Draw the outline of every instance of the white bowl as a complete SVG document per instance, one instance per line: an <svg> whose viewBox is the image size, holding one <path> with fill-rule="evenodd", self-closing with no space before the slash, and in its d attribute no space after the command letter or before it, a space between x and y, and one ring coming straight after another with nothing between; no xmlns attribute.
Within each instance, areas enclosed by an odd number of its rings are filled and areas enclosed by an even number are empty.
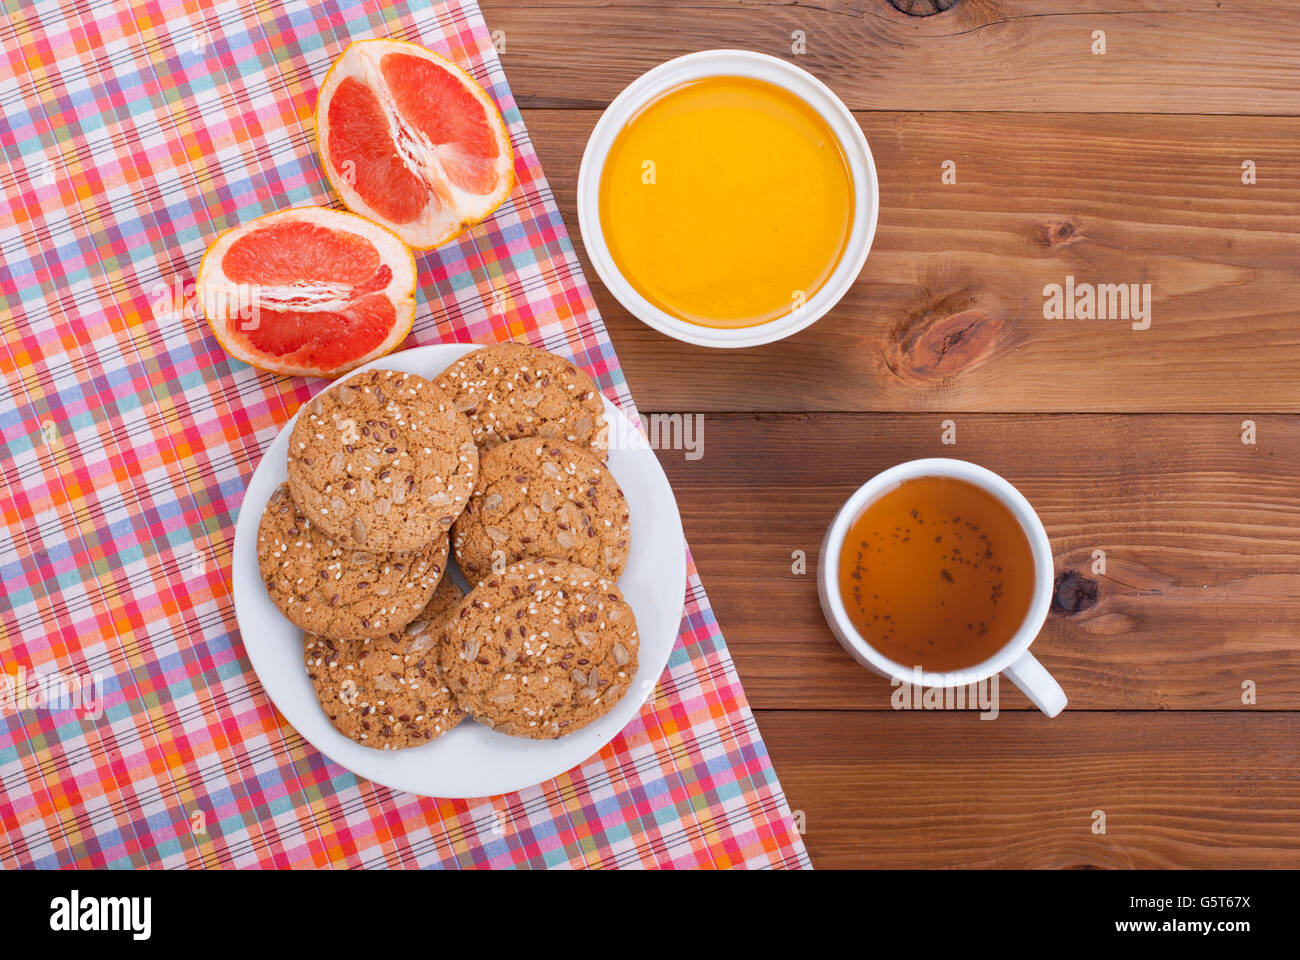
<svg viewBox="0 0 1300 960"><path fill-rule="evenodd" d="M661 64L635 80L614 99L595 126L584 152L578 179L578 217L584 245L600 279L626 309L648 325L679 340L710 347L743 347L772 342L789 336L818 320L842 298L861 271L871 246L878 218L878 183L874 162L866 139L847 107L827 86L807 72L779 58L749 51L720 49L689 54ZM599 217L599 191L605 161L618 134L637 112L660 95L687 82L712 77L742 77L773 83L804 101L826 121L837 138L849 168L854 192L854 214L848 242L838 265L826 282L798 310L762 324L739 328L712 328L677 319L648 301L622 276L607 247Z"/></svg>
<svg viewBox="0 0 1300 960"><path fill-rule="evenodd" d="M966 461L944 458L929 458L903 462L876 475L849 497L828 528L821 549L818 567L819 598L829 627L846 651L859 663L878 674L923 687L956 687L978 682L1004 672L1046 716L1056 717L1068 702L1060 686L1028 650L1048 616L1054 587L1054 563L1050 542L1039 517L1025 497L1005 479L990 470ZM870 504L910 479L935 476L957 478L982 488L1002 503L1016 518L1029 541L1034 563L1034 590L1029 610L1018 630L1006 644L985 661L957 671L945 672L920 671L889 658L870 644L851 622L839 589L838 564L849 529Z"/></svg>

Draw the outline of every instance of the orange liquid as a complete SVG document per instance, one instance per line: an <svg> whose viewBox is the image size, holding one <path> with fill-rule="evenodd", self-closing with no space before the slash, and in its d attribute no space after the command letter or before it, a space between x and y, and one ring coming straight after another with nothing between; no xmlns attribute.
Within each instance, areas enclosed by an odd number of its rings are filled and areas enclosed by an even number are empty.
<svg viewBox="0 0 1300 960"><path fill-rule="evenodd" d="M600 221L610 253L623 277L648 301L674 317L709 328L736 328L757 325L788 315L814 296L833 274L847 246L855 214L851 173L840 144L828 123L804 101L772 83L741 77L715 77L689 82L668 91L642 108L619 133L604 163L600 191Z"/></svg>
<svg viewBox="0 0 1300 960"><path fill-rule="evenodd" d="M869 505L849 530L839 561L839 587L850 619L864 639L885 656L909 668L918 666L931 671L953 671L976 665L994 654L1016 634L1030 608L1035 579L1033 555L1027 536L1012 513L990 493L966 481L943 477L921 477L905 482Z"/></svg>

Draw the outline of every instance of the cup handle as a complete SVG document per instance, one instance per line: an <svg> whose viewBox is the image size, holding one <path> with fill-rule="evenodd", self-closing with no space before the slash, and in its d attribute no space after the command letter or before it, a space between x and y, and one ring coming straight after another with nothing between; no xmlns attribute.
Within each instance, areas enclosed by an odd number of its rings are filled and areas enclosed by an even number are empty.
<svg viewBox="0 0 1300 960"><path fill-rule="evenodd" d="M1015 661L1003 670L1004 674L1049 718L1057 716L1067 704L1068 700L1061 686L1031 653L1025 652Z"/></svg>

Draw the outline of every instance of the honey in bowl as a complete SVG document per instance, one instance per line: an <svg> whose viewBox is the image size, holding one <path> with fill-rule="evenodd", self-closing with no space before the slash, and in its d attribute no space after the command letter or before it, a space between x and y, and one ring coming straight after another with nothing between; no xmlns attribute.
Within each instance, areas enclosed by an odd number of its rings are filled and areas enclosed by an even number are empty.
<svg viewBox="0 0 1300 960"><path fill-rule="evenodd" d="M1014 637L1029 611L1035 584L1034 560L1029 540L1016 518L997 497L971 482L948 477L922 477L909 480L870 503L849 529L839 561L839 589L850 620L863 638L882 654L905 667L940 672L961 670L985 661Z"/></svg>
<svg viewBox="0 0 1300 960"><path fill-rule="evenodd" d="M840 144L827 122L806 102L775 84L743 77L713 77L689 82L667 91L639 110L617 135L601 171L599 214L606 245L622 276L651 304L681 320L713 328L750 327L786 316L809 300L833 274L847 246L854 215L853 180Z"/></svg>

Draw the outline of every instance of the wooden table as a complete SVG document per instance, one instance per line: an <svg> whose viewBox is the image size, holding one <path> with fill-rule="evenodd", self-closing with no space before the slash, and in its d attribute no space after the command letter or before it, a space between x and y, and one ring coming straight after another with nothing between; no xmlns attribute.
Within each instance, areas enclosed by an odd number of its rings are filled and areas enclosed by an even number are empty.
<svg viewBox="0 0 1300 960"><path fill-rule="evenodd" d="M875 155L881 190L879 230L861 278L834 312L789 341L742 351L707 351L665 338L629 316L584 266L642 412L704 414L703 457L662 450L696 560L792 808L803 812L806 842L817 867L1300 866L1300 312L1300 3L1131 3L1120 13L1098 0L770 3L729 0L592 4L484 0L484 13L577 246L575 186L581 151L602 107L631 80L660 61L694 50L733 45L787 57L827 82L855 112ZM1033 650L1071 697L1067 712L1049 721L1004 682L1001 717L988 723L972 712L891 710L889 683L855 666L826 629L815 593L816 552L826 525L850 491L887 465L924 455L967 458L1005 475L1036 505L1053 543L1058 574L1073 573ZM1043 319L1044 285L1076 282L1152 284L1151 326L1138 331L1127 321ZM794 552L807 553L807 572L795 573ZM940 442L951 419L957 443ZM941 182L947 160L957 182Z"/></svg>

